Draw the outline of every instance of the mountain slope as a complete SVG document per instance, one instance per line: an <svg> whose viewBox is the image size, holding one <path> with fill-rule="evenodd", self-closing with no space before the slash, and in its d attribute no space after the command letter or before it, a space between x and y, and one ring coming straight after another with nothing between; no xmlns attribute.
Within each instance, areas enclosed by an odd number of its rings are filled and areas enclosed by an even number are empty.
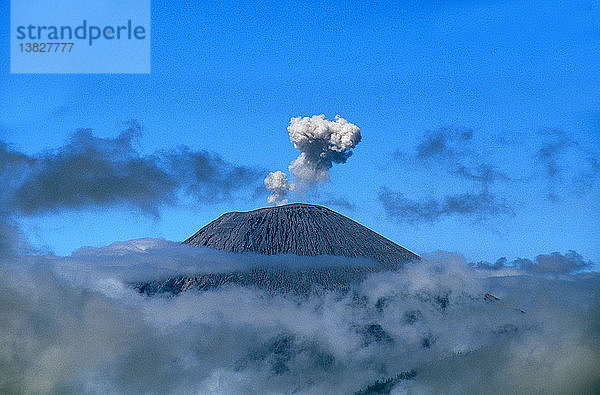
<svg viewBox="0 0 600 395"><path fill-rule="evenodd" d="M308 255L308 256L327 255L370 258L381 263L393 265L421 258L417 255L350 219L325 207L307 204L296 203L287 205L260 209L247 212L231 212L223 215L202 228L182 243L196 247L206 247L233 252L251 251L268 255L283 254Z"/></svg>

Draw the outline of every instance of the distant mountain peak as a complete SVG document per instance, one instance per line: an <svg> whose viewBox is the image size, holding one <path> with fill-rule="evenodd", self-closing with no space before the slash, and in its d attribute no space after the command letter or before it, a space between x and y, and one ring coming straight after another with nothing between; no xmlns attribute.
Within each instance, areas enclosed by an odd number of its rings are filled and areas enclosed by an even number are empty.
<svg viewBox="0 0 600 395"><path fill-rule="evenodd" d="M303 203L295 203L285 205L258 209L246 212L231 212L224 214L201 229L182 243L195 247L206 247L233 252L243 252L250 251L269 255L282 254L289 254L310 256L323 255L354 257L366 257L385 264L396 264L421 259L417 255L358 223L326 207Z"/></svg>
<svg viewBox="0 0 600 395"><path fill-rule="evenodd" d="M146 253L155 250L173 246L178 244L163 239L145 238L140 238L127 241L118 241L103 247L97 247L85 246L73 251L72 256L89 256L93 255L97 256L110 255L122 255L136 253Z"/></svg>

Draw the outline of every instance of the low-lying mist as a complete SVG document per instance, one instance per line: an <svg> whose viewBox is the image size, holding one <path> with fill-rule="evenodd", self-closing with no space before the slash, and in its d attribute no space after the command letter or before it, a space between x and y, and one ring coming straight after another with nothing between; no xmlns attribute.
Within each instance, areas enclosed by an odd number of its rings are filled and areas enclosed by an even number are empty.
<svg viewBox="0 0 600 395"><path fill-rule="evenodd" d="M55 393L246 393L250 392L291 393L501 393L528 392L597 393L600 387L600 274L593 272L561 273L527 269L522 265L471 265L457 254L433 253L396 271L370 271L342 291L322 289L306 293L266 290L259 285L226 283L212 289L148 296L133 288L132 282L203 273L246 272L257 266L286 271L310 269L328 271L345 265L370 267L368 260L326 257L261 256L250 254L233 254L162 243L157 249L83 249L69 257L16 256L1 258L0 271L0 392Z"/></svg>

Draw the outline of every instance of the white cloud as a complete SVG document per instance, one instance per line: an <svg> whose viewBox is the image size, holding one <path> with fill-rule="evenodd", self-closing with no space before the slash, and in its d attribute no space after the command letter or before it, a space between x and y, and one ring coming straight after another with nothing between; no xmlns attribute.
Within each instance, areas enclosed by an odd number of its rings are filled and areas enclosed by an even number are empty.
<svg viewBox="0 0 600 395"><path fill-rule="evenodd" d="M187 291L175 297L144 297L127 285L130 281L187 273L249 270L256 265L289 270L320 267L329 260L335 265L356 265L358 260L326 257L263 257L251 254L235 254L180 246L137 253L83 255L68 257L10 257L0 261L0 392L232 393L253 392L350 393L403 372L416 371L415 378L393 382L394 392L561 392L599 389L597 367L600 363L599 307L599 274L559 275L503 268L493 271L472 269L461 256L437 253L425 256L423 261L394 272L375 272L346 292L319 292L303 295L269 292L254 286L240 287L230 283L205 292ZM483 296L488 292L500 299L495 301Z"/></svg>

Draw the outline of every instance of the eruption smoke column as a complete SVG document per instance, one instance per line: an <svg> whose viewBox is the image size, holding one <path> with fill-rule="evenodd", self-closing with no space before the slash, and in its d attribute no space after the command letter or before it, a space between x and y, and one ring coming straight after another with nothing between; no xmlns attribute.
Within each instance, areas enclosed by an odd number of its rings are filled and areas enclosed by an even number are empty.
<svg viewBox="0 0 600 395"><path fill-rule="evenodd" d="M288 189L290 191L295 190L295 185L289 183L286 174L281 171L277 171L275 172L270 172L265 179L264 182L266 188L270 194L267 200L268 203L278 205L282 205L289 203L286 197Z"/></svg>
<svg viewBox="0 0 600 395"><path fill-rule="evenodd" d="M290 141L294 144L294 148L300 151L300 155L290 164L289 171L299 180L301 187L310 188L329 179L329 170L334 163L344 163L352 154L352 150L361 140L360 128L337 115L334 121L325 120L325 114L308 117L292 117L288 129ZM295 191L295 185L288 183L286 174L280 171L270 173L264 180L265 186L270 194L267 199L268 203L280 205L287 203L286 195L288 191Z"/></svg>
<svg viewBox="0 0 600 395"><path fill-rule="evenodd" d="M324 114L309 117L298 117L292 118L288 127L290 141L294 144L294 148L302 153L289 166L289 171L303 183L310 186L325 181L329 179L329 170L334 163L344 163L352 154L352 150L361 140L360 128L337 115L334 121L327 121Z"/></svg>

